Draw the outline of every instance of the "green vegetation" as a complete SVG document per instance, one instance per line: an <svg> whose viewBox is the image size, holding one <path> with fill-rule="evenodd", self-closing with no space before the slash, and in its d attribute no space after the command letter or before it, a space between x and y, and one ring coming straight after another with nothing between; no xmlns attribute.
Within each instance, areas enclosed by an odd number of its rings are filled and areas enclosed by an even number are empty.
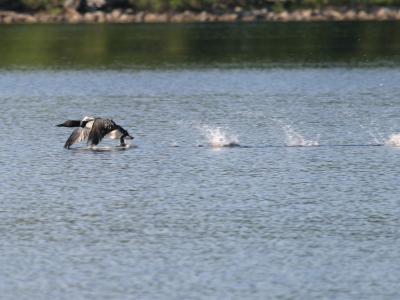
<svg viewBox="0 0 400 300"><path fill-rule="evenodd" d="M318 8L326 6L366 7L377 6L400 6L400 0L352 0L348 1L342 0L0 0L0 9L7 9L23 11L39 11L41 10L52 11L63 8L65 3L73 4L82 11L88 10L93 3L102 3L101 8L105 10L110 10L116 8L131 8L137 10L147 10L160 12L165 11L182 11L187 9L196 11L205 10L220 10L233 9L237 7L241 7L247 9L267 7L277 10L291 9L308 7L313 8Z"/></svg>

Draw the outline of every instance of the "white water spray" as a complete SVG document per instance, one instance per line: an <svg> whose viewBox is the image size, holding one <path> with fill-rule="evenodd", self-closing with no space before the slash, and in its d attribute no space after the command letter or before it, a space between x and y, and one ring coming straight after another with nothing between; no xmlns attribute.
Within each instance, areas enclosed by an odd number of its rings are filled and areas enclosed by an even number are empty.
<svg viewBox="0 0 400 300"><path fill-rule="evenodd" d="M385 145L395 147L400 147L400 133L398 133L390 135L388 139L385 141Z"/></svg>
<svg viewBox="0 0 400 300"><path fill-rule="evenodd" d="M319 141L317 140L308 140L304 138L301 134L297 132L289 125L285 125L284 124L283 129L285 133L286 141L286 145L290 147L312 147L319 146Z"/></svg>
<svg viewBox="0 0 400 300"><path fill-rule="evenodd" d="M205 136L209 145L212 147L218 148L223 147L228 147L239 146L239 140L237 136L232 134L225 131L219 127L215 127L215 128L207 126L202 126L204 127L200 127L200 129Z"/></svg>

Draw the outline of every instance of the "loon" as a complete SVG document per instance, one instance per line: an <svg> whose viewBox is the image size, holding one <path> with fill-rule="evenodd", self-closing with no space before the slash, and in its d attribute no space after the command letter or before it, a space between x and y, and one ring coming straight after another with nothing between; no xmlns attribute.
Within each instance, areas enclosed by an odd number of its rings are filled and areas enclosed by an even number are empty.
<svg viewBox="0 0 400 300"><path fill-rule="evenodd" d="M112 139L120 139L120 146L126 146L124 139L131 139L135 138L128 134L127 130L116 124L113 120L109 119L96 117L97 118L85 116L82 120L68 120L63 123L56 125L58 127L79 127L74 129L72 133L65 143L64 148L68 149L74 144L84 140L87 140L88 145L95 146L105 137Z"/></svg>

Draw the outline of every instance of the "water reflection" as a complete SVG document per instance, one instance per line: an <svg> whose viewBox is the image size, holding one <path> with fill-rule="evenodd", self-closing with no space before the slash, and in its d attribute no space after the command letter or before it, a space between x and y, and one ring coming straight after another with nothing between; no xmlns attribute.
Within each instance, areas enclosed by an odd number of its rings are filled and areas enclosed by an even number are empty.
<svg viewBox="0 0 400 300"><path fill-rule="evenodd" d="M191 66L251 66L255 67L292 66L362 65L373 66L381 65L390 66L400 61L400 24L391 22L373 23L365 22L345 23L273 23L251 24L163 24L99 25L17 25L0 27L0 68L20 67L37 68L103 68L144 67L149 68Z"/></svg>

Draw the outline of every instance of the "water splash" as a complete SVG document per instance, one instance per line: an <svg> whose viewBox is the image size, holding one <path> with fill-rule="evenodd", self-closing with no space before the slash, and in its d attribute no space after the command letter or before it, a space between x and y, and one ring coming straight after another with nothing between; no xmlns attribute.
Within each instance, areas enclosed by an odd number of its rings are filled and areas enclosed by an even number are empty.
<svg viewBox="0 0 400 300"><path fill-rule="evenodd" d="M388 139L385 141L385 145L395 147L400 147L400 133L397 133L390 135Z"/></svg>
<svg viewBox="0 0 400 300"><path fill-rule="evenodd" d="M230 147L239 146L239 140L237 136L229 133L218 127L215 128L207 126L204 126L200 128L202 132L205 136L207 140L207 143L212 147L218 148L223 147Z"/></svg>
<svg viewBox="0 0 400 300"><path fill-rule="evenodd" d="M297 132L289 125L285 125L284 124L283 129L285 133L286 143L287 146L292 147L312 147L319 146L319 141L317 140L308 140L304 138L301 134Z"/></svg>
<svg viewBox="0 0 400 300"><path fill-rule="evenodd" d="M126 150L130 148L134 148L137 147L136 145L128 143L123 144L125 145L117 145L113 146L109 145L90 145L86 147L82 148L75 148L78 149L87 150L91 151L104 152L110 152L115 151Z"/></svg>
<svg viewBox="0 0 400 300"><path fill-rule="evenodd" d="M374 128L372 124L368 125L370 126L365 126L361 124L359 126L364 130L365 130L368 135L372 138L374 143L377 144L381 144L385 141L382 135L378 130Z"/></svg>

